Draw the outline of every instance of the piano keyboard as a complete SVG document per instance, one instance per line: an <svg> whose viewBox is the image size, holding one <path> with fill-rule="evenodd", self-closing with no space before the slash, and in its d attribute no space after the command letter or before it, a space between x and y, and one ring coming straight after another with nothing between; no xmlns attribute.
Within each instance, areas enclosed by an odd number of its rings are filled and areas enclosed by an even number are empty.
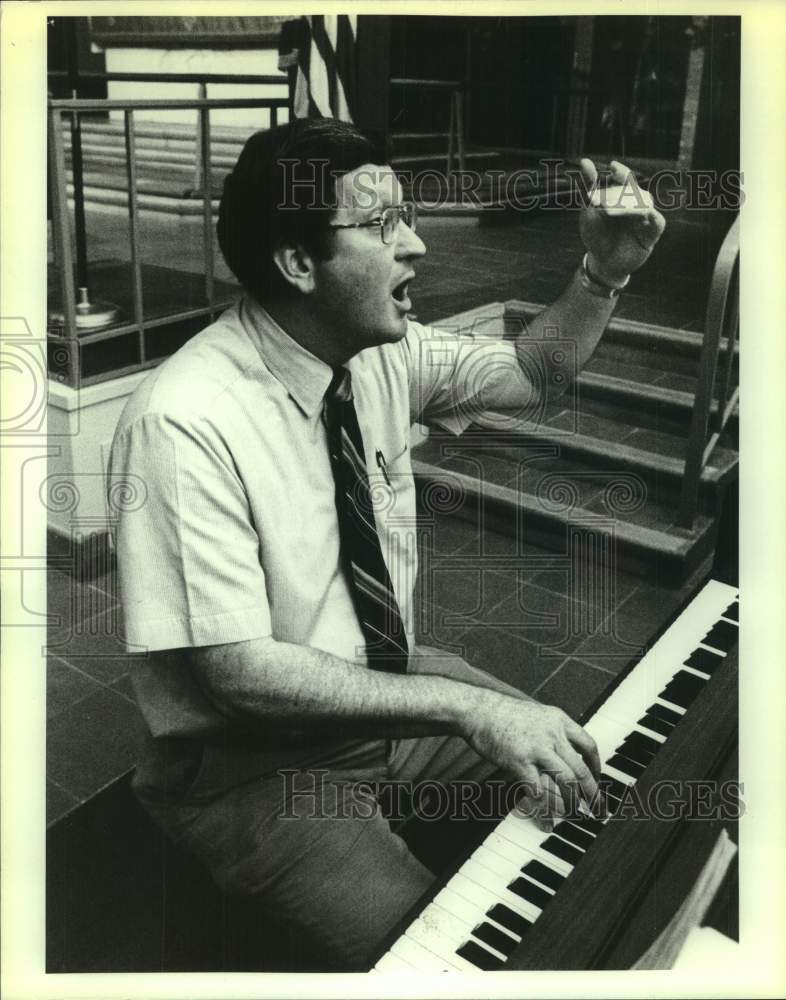
<svg viewBox="0 0 786 1000"><path fill-rule="evenodd" d="M603 829L606 820L590 818L559 822L548 835L532 820L512 812L505 817L374 967L374 971L388 972L497 970L501 968ZM625 677L584 726L596 742L603 765L601 782L608 795L609 811L613 812L628 787L634 784L738 638L738 594L734 588L711 580L634 668Z"/></svg>

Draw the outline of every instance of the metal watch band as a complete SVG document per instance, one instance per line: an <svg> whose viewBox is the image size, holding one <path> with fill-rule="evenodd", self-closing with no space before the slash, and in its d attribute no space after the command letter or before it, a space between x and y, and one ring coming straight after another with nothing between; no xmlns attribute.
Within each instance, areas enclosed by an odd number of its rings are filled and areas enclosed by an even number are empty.
<svg viewBox="0 0 786 1000"><path fill-rule="evenodd" d="M583 287L591 294L597 297L613 300L619 297L620 291L626 287L630 279L630 274L621 286L610 286L600 281L591 274L588 267L588 253L585 253L581 265L581 278Z"/></svg>

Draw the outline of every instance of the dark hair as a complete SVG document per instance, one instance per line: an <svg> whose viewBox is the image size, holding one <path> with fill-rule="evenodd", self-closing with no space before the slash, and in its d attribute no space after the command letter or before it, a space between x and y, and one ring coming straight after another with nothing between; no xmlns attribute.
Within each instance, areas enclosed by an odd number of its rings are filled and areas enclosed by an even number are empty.
<svg viewBox="0 0 786 1000"><path fill-rule="evenodd" d="M337 178L365 164L385 165L389 162L388 149L382 139L351 124L334 119L295 119L287 124L253 134L247 141L234 168L225 179L217 227L218 241L227 264L246 290L261 302L290 288L273 261L274 249L285 243L299 243L312 254L323 259L329 256L327 224L335 206Z"/></svg>

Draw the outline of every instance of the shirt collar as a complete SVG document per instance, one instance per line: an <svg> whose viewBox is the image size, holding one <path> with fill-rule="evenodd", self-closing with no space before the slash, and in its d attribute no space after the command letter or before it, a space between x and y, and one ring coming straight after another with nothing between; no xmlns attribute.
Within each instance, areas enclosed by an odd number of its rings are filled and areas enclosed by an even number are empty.
<svg viewBox="0 0 786 1000"><path fill-rule="evenodd" d="M264 362L307 417L311 417L321 410L325 396L333 376L331 367L319 359L287 334L262 306L249 296L245 296L241 302L240 313L243 324L256 346Z"/></svg>

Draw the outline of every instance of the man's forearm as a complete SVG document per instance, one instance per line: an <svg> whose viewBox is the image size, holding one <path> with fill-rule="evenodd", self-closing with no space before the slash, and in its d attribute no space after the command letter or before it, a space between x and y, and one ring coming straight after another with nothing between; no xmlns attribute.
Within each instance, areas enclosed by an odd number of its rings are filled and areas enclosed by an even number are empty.
<svg viewBox="0 0 786 1000"><path fill-rule="evenodd" d="M594 741L560 709L437 675L397 675L372 670L309 647L279 642L269 638L194 651L193 664L206 693L229 718L235 718L246 732L257 726L288 733L300 730L316 735L385 738L407 738L447 734L462 736L475 751L512 777L528 783L534 795L544 791L554 800L555 781L567 803L570 783L578 783L588 801L596 795L600 764Z"/></svg>
<svg viewBox="0 0 786 1000"><path fill-rule="evenodd" d="M438 675L401 675L374 671L311 647L281 642L269 638L194 650L193 661L203 689L223 714L235 719L246 729L257 723L285 730L314 730L331 729L352 735L401 738L447 734L464 735L482 689Z"/></svg>
<svg viewBox="0 0 786 1000"><path fill-rule="evenodd" d="M529 324L528 330L522 331L519 342L526 351L526 344L546 339L546 332L560 341L572 341L576 346L576 375L590 359L598 344L614 309L616 299L602 298L589 292L584 286L580 271L577 271L564 291L556 301L536 316ZM555 395L567 387L567 382L561 386L548 379L549 388L553 386Z"/></svg>

